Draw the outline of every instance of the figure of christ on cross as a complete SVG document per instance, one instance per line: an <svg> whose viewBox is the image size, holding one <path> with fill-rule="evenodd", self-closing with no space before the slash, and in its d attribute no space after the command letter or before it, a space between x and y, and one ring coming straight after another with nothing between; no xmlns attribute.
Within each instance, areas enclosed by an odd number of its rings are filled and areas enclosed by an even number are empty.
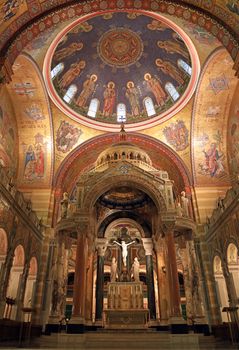
<svg viewBox="0 0 239 350"><path fill-rule="evenodd" d="M131 241L132 242L126 243L123 239L121 243L118 242L114 240L113 243L115 243L120 246L121 246L122 250L122 253L123 263L126 268L126 264L128 253L128 246L136 242L135 240Z"/></svg>

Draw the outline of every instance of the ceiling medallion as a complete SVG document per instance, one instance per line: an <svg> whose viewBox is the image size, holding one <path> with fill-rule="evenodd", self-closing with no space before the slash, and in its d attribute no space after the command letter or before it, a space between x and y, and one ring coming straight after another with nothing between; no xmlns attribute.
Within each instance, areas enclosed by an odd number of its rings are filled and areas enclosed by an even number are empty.
<svg viewBox="0 0 239 350"><path fill-rule="evenodd" d="M99 55L103 62L111 66L114 66L118 68L123 68L131 65L137 62L140 58L142 54L143 50L143 45L142 41L138 35L134 32L126 28L115 28L103 34L99 41L98 46L98 51Z"/></svg>

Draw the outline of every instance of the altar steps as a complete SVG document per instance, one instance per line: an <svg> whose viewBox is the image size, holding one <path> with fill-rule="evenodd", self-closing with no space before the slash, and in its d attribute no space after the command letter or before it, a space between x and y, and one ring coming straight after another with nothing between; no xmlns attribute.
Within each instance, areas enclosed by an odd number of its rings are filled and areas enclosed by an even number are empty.
<svg viewBox="0 0 239 350"><path fill-rule="evenodd" d="M57 334L53 334L50 336L43 336L36 342L29 347L33 349L39 348L44 349L81 349L79 350L94 349L100 350L107 349L116 350L143 349L152 350L156 349L165 350L214 350L237 349L237 347L232 347L230 343L216 340L213 336L206 336L195 334L174 334L159 332L161 333L154 332L150 333L146 332L124 332L99 332L80 334L65 334L61 333Z"/></svg>

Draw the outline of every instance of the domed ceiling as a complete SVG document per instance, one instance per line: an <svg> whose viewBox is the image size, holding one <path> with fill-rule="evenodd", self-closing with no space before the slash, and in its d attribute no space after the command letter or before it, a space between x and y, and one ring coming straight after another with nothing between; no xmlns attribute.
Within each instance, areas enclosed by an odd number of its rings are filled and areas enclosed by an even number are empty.
<svg viewBox="0 0 239 350"><path fill-rule="evenodd" d="M100 204L111 209L133 209L142 207L151 201L147 194L137 189L132 188L125 186L120 186L122 187L117 187L109 191L102 195L99 199Z"/></svg>
<svg viewBox="0 0 239 350"><path fill-rule="evenodd" d="M130 12L106 12L85 16L72 23L57 36L49 49L44 62L44 76L49 93L54 103L65 113L75 120L100 130L113 131L119 129L119 123L124 122L127 130L138 130L149 127L170 118L186 104L194 92L200 68L197 53L191 41L185 33L173 23L164 17L144 11Z"/></svg>

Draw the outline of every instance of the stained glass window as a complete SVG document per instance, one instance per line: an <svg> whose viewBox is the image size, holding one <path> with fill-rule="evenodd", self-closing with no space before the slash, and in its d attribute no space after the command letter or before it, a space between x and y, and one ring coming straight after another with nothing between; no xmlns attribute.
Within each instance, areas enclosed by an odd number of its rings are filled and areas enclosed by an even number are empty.
<svg viewBox="0 0 239 350"><path fill-rule="evenodd" d="M191 66L184 61L185 60L179 59L178 59L177 63L179 68L181 69L189 75L191 76L192 74L192 70Z"/></svg>
<svg viewBox="0 0 239 350"><path fill-rule="evenodd" d="M87 115L90 117L95 118L96 116L96 114L98 110L99 104L99 100L95 98L93 98L90 103Z"/></svg>
<svg viewBox="0 0 239 350"><path fill-rule="evenodd" d="M64 67L64 64L62 63L60 63L56 65L51 71L51 79L54 79L59 73L63 71Z"/></svg>
<svg viewBox="0 0 239 350"><path fill-rule="evenodd" d="M144 100L144 104L147 114L149 117L155 115L156 113L154 105L152 99L150 97L146 97Z"/></svg>
<svg viewBox="0 0 239 350"><path fill-rule="evenodd" d="M75 85L70 85L70 86L66 92L63 98L63 100L69 104L70 104L77 91L77 86Z"/></svg>
<svg viewBox="0 0 239 350"><path fill-rule="evenodd" d="M180 96L178 92L172 83L169 82L165 84L165 89L169 94L174 101L176 101Z"/></svg>
<svg viewBox="0 0 239 350"><path fill-rule="evenodd" d="M117 122L125 122L126 120L126 108L125 104L121 103L120 102L117 106Z"/></svg>

